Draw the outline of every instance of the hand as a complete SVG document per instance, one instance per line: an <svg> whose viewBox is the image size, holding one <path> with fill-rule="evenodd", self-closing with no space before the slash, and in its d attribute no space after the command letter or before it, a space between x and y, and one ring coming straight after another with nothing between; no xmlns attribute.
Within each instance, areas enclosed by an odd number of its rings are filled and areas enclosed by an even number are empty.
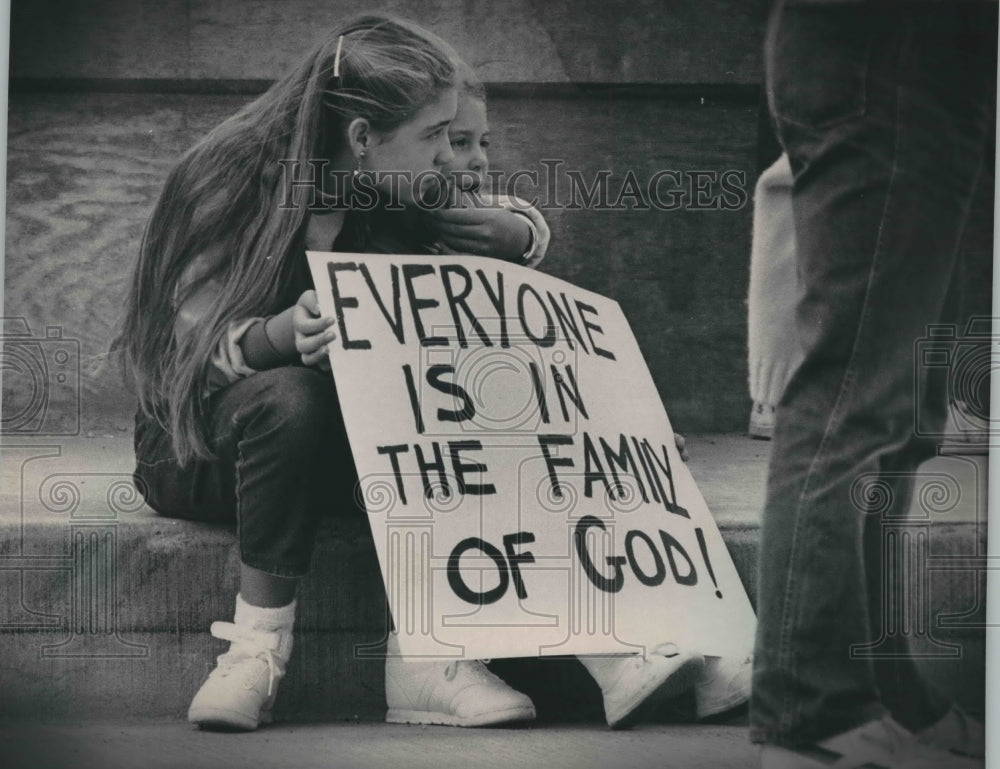
<svg viewBox="0 0 1000 769"><path fill-rule="evenodd" d="M440 208L429 212L431 230L436 233L445 253L463 253L498 258L507 261L519 261L529 247L531 236L529 225L525 217L507 209L494 207Z"/></svg>
<svg viewBox="0 0 1000 769"><path fill-rule="evenodd" d="M327 344L337 338L335 327L336 318L322 316L315 290L306 290L300 297L293 310L293 326L295 334L295 345L303 363L308 366L315 366L325 371L330 371Z"/></svg>
<svg viewBox="0 0 1000 769"><path fill-rule="evenodd" d="M687 462L689 459L689 454L686 449L686 439L681 435L675 432L675 444L683 462Z"/></svg>

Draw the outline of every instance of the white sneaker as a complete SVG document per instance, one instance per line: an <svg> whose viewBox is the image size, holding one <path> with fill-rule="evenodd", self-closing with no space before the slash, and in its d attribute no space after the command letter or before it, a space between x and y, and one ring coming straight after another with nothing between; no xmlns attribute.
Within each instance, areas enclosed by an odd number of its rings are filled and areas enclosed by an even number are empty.
<svg viewBox="0 0 1000 769"><path fill-rule="evenodd" d="M533 703L526 695L513 689L491 672L479 660L430 661L405 661L399 657L388 656L385 671L387 710L386 723L432 724L469 727L486 726L534 720L536 714Z"/></svg>
<svg viewBox="0 0 1000 769"><path fill-rule="evenodd" d="M822 741L816 744L794 748L766 744L761 751L761 769L864 769L868 767L883 769L983 769L984 760L967 758L921 744L913 735L889 717L884 717Z"/></svg>
<svg viewBox="0 0 1000 769"><path fill-rule="evenodd" d="M985 754L985 731L983 722L973 718L957 705L953 705L947 713L937 722L915 734L918 742L940 749L975 758L983 758Z"/></svg>
<svg viewBox="0 0 1000 769"><path fill-rule="evenodd" d="M695 686L696 714L698 719L703 719L719 714L736 707L748 701L751 693L752 667L752 657L728 657L708 656L706 660L704 672Z"/></svg>
<svg viewBox="0 0 1000 769"><path fill-rule="evenodd" d="M211 635L232 642L229 651L217 657L217 665L192 700L188 713L188 720L204 728L242 730L255 730L260 723L269 723L279 681L283 678L292 647L292 634L290 630L270 632L243 627L227 622L214 622L211 627Z"/></svg>
<svg viewBox="0 0 1000 769"><path fill-rule="evenodd" d="M771 440L773 436L775 421L775 407L772 405L758 402L754 402L752 408L749 423L748 433L750 437L763 440Z"/></svg>
<svg viewBox="0 0 1000 769"><path fill-rule="evenodd" d="M684 692L693 686L704 669L704 659L700 654L680 651L674 644L663 644L647 656L637 655L590 655L577 657L602 689L607 724L614 729L626 728L637 722L642 714L643 706L664 700Z"/></svg>

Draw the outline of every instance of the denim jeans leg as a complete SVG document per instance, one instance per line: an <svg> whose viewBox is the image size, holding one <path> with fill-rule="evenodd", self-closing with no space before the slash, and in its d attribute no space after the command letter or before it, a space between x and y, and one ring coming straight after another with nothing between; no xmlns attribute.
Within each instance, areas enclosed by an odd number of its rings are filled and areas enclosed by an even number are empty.
<svg viewBox="0 0 1000 769"><path fill-rule="evenodd" d="M356 475L331 375L299 366L289 366L253 374L214 394L210 404L210 444L216 457L211 460L196 460L181 468L173 459L164 433L155 425L137 424L137 473L150 505L164 514L203 521L235 523L242 562L267 573L289 577L302 577L308 570L318 526L324 516L358 509L354 496Z"/></svg>
<svg viewBox="0 0 1000 769"><path fill-rule="evenodd" d="M872 659L852 657L851 648L873 640L872 616L881 597L880 547L865 539L880 535L855 482L872 476L895 479L900 505L909 497L914 471L928 448L914 437L918 392L925 392L913 352L929 325L941 319L986 143L989 74L995 71L995 11L962 4L808 2L784 4L772 17L766 54L768 93L779 133L795 174L793 200L803 296L797 318L805 355L778 408L762 526L757 636L750 734L755 741L795 744L814 742L883 715L885 707ZM925 696L912 664L902 661L894 672L914 681L905 688ZM926 693L927 708L940 708L937 698Z"/></svg>

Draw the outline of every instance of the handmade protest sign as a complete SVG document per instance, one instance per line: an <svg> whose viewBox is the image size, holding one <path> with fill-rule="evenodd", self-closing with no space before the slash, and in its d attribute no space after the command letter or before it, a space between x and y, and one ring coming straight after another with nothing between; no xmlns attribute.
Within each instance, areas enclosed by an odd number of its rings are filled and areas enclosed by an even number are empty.
<svg viewBox="0 0 1000 769"><path fill-rule="evenodd" d="M337 320L337 340L329 345L330 359L393 617L403 654L476 658L635 651L669 641L708 654L746 654L752 646L754 614L716 525L675 446L671 425L627 321L616 302L532 270L486 258L308 253L321 310Z"/></svg>

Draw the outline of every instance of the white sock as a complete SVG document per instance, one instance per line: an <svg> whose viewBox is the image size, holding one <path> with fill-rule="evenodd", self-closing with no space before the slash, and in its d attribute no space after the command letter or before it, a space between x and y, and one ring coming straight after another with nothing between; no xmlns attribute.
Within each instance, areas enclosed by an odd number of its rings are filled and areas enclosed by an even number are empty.
<svg viewBox="0 0 1000 769"><path fill-rule="evenodd" d="M294 624L296 606L297 602L294 598L287 606L270 608L254 606L246 602L241 595L237 595L234 619L234 624L258 630L273 632L282 630L290 632Z"/></svg>

